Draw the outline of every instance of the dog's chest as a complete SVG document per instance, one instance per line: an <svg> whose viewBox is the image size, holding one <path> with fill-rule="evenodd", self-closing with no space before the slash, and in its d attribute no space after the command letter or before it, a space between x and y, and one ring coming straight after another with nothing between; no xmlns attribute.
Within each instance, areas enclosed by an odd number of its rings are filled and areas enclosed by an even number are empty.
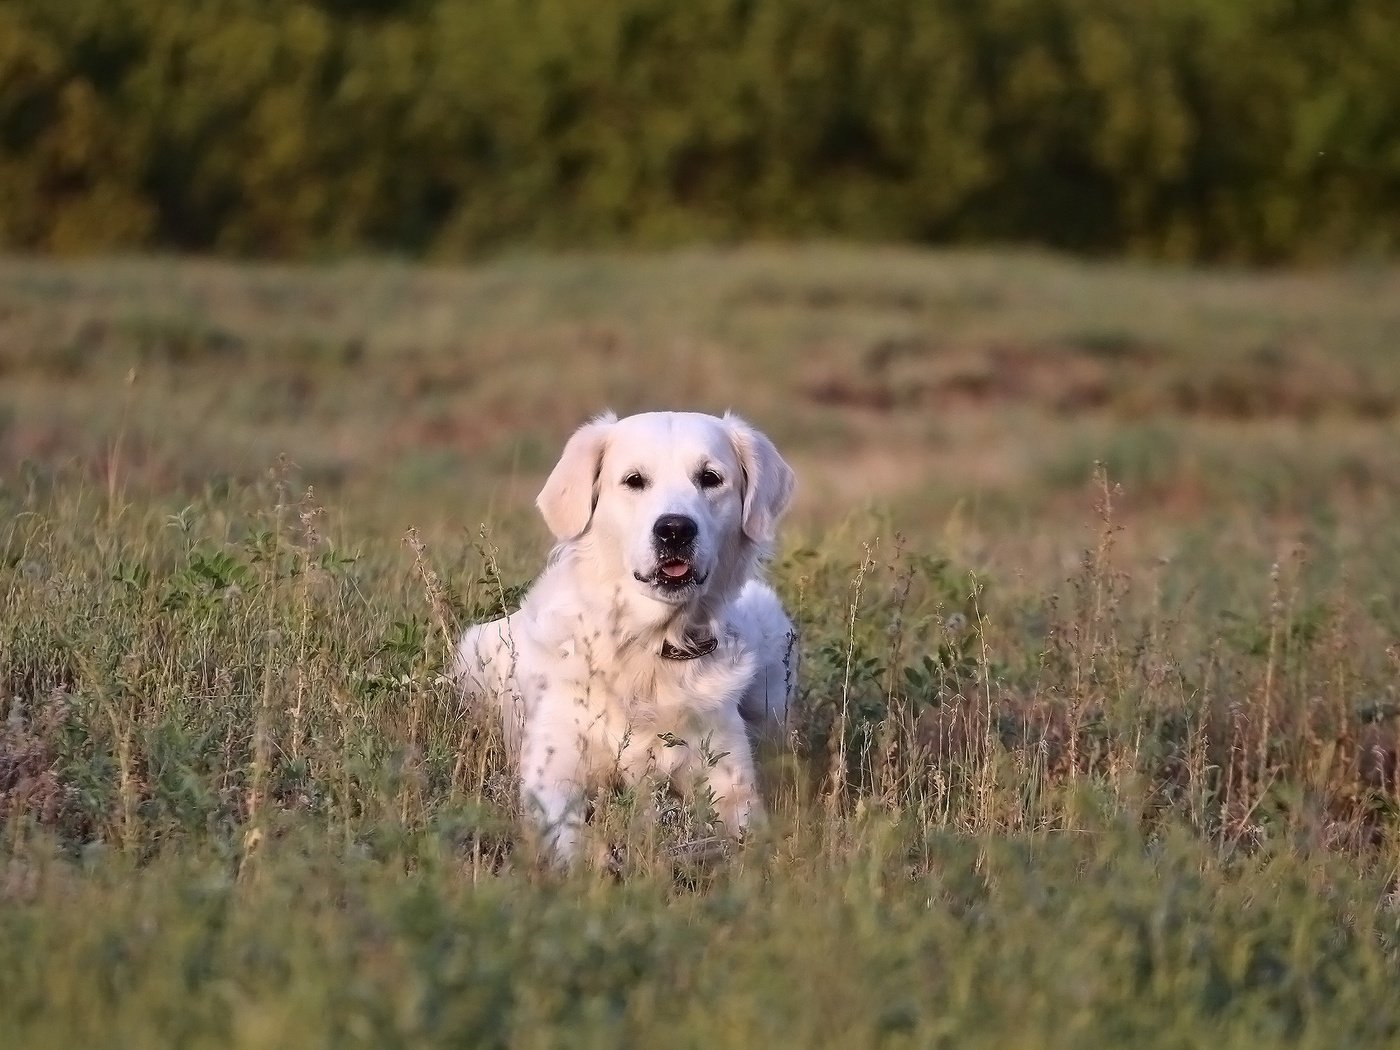
<svg viewBox="0 0 1400 1050"><path fill-rule="evenodd" d="M751 659L742 651L733 649L702 661L661 663L645 673L613 679L605 737L599 741L619 762L624 770L638 772L644 767L664 769L688 760L705 747L717 720L724 716L725 708L733 706L753 672Z"/></svg>
<svg viewBox="0 0 1400 1050"><path fill-rule="evenodd" d="M668 775L701 759L711 747L715 726L713 712L662 694L635 698L628 712L613 724L606 746L608 753L626 778L632 780L650 773Z"/></svg>
<svg viewBox="0 0 1400 1050"><path fill-rule="evenodd" d="M613 686L614 709L630 728L660 732L677 731L697 717L702 719L723 707L735 693L729 674L695 674L692 668L673 668L663 664L644 673L618 677Z"/></svg>

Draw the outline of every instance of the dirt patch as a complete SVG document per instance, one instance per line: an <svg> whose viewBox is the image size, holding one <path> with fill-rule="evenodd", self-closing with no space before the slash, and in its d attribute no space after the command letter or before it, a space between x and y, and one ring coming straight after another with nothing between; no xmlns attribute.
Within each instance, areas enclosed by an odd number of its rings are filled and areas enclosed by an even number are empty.
<svg viewBox="0 0 1400 1050"><path fill-rule="evenodd" d="M1309 421L1327 416L1385 420L1400 414L1400 389L1356 364L1331 360L1319 351L1267 347L1220 361L1196 361L1127 339L1090 335L1073 340L1041 343L991 342L971 345L945 344L912 338L877 341L854 366L828 365L805 378L801 392L816 405L880 413L909 409L985 408L1009 404L1028 405L1059 416L1096 412L1131 418L1156 415L1241 420L1288 418ZM813 353L812 358L831 360L832 353Z"/></svg>

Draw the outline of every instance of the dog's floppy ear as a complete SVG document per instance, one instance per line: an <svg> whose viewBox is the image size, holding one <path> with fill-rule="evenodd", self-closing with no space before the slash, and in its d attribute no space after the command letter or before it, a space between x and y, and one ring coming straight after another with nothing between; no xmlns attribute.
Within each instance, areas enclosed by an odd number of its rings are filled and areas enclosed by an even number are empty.
<svg viewBox="0 0 1400 1050"><path fill-rule="evenodd" d="M617 418L612 412L606 412L580 427L568 440L560 458L537 497L536 504L551 532L561 541L573 539L587 529L596 500L596 483L609 431Z"/></svg>
<svg viewBox="0 0 1400 1050"><path fill-rule="evenodd" d="M756 543L769 543L775 536L777 523L790 503L795 485L795 474L783 459L770 439L731 413L725 415L724 420L728 428L744 474L742 513L742 526L744 534Z"/></svg>

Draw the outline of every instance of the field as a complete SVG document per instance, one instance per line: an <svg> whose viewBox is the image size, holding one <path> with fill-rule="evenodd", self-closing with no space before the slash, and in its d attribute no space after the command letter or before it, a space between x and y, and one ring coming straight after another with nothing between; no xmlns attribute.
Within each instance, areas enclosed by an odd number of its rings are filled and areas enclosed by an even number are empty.
<svg viewBox="0 0 1400 1050"><path fill-rule="evenodd" d="M150 258L83 262L0 259L0 1030L11 1046L625 1046L789 1047L1390 1046L1400 1040L1397 735L1400 695L1400 272L1382 268L1267 274L1094 264L1016 252L939 253L813 246L699 250L659 255L518 256L459 271L380 261L294 268ZM454 630L514 603L548 548L531 501L569 430L602 407L736 409L772 436L800 474L801 493L770 571L803 630L801 718L788 748L764 761L776 820L766 837L719 861L686 859L708 815L621 796L600 801L591 832L621 858L614 871L542 872L519 843L511 783L491 726L460 705L441 673Z"/></svg>

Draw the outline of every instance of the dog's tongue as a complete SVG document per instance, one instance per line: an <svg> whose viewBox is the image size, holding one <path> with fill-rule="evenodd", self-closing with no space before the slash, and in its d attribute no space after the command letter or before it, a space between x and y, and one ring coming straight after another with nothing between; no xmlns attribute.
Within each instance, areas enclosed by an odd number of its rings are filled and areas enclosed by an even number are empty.
<svg viewBox="0 0 1400 1050"><path fill-rule="evenodd" d="M662 572L669 577L678 578L686 575L691 568L687 562L680 560L674 560L663 563L660 567Z"/></svg>

